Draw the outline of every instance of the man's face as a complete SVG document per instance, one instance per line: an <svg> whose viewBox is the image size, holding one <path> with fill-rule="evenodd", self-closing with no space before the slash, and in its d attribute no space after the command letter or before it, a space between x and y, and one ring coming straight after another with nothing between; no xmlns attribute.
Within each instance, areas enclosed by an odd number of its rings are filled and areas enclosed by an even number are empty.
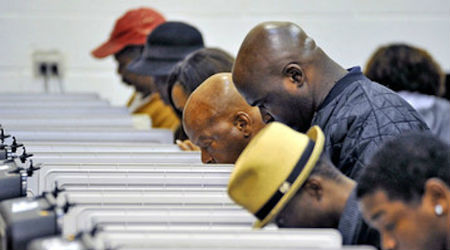
<svg viewBox="0 0 450 250"><path fill-rule="evenodd" d="M242 77L238 77L234 79L238 90L245 98L248 104L258 107L265 123L273 121L278 121L283 123L300 132L305 132L310 126L314 112L312 90L306 81L300 86L292 82L289 77L284 77L280 71L279 76L270 74L270 69L266 69L254 70L244 73ZM262 72L259 74L251 74L251 72Z"/></svg>
<svg viewBox="0 0 450 250"><path fill-rule="evenodd" d="M310 195L310 193L300 190L286 205L278 214L274 220L275 224L280 228L332 228L336 226L329 211L326 206L315 197Z"/></svg>
<svg viewBox="0 0 450 250"><path fill-rule="evenodd" d="M219 118L209 122L207 119L198 119L206 122L202 124L197 123L193 126L185 126L186 132L192 142L201 148L202 162L205 163L229 163L234 164L242 151L246 146L249 139L245 139L241 132L233 125L233 123L223 118Z"/></svg>
<svg viewBox="0 0 450 250"><path fill-rule="evenodd" d="M436 217L433 212L433 208L421 201L412 202L406 203L400 200L390 200L385 191L379 190L365 196L360 201L360 207L366 221L373 227L379 231L381 238L381 246L385 249L426 250L437 250L442 249L442 241L440 241L441 235L436 229Z"/></svg>
<svg viewBox="0 0 450 250"><path fill-rule="evenodd" d="M117 65L117 72L120 76L124 77L123 76L126 70L126 68L131 61L133 61L134 58L128 53L124 52L120 52L116 54L115 53L114 57L116 61ZM129 85L133 85L130 82L126 81L125 81L122 77L123 82Z"/></svg>
<svg viewBox="0 0 450 250"><path fill-rule="evenodd" d="M122 76L122 81L128 85L133 86L137 91L142 93L146 95L155 92L157 90L152 77L148 76L144 76L133 73L127 70L126 68L131 61L133 61L133 57L134 53L129 53L125 52L116 54L115 59L118 65L117 69L117 73Z"/></svg>

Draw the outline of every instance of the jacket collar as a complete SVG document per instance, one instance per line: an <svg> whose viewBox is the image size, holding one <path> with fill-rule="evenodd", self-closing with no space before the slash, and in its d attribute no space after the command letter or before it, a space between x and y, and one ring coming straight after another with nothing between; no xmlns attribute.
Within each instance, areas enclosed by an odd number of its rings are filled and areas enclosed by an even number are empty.
<svg viewBox="0 0 450 250"><path fill-rule="evenodd" d="M343 90L347 87L353 82L360 80L366 79L366 77L362 74L360 66L356 66L346 70L349 72L344 76L344 77L337 81L326 97L324 101L320 104L317 110L319 110L326 106L328 104L343 92Z"/></svg>

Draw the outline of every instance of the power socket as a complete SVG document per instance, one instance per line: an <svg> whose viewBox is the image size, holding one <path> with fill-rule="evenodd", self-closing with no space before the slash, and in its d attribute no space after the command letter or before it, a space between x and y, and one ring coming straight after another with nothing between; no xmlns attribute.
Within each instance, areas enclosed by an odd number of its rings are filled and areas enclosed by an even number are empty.
<svg viewBox="0 0 450 250"><path fill-rule="evenodd" d="M60 51L56 50L50 50L46 51L40 50L36 50L38 51L33 52L32 57L33 70L33 74L35 78L57 78L62 79L64 76L64 59L63 55Z"/></svg>
<svg viewBox="0 0 450 250"><path fill-rule="evenodd" d="M64 59L63 55L60 51L56 50L50 50L46 51L38 50L32 53L33 74L36 79L42 79L44 86L45 91L49 93L52 88L52 84L51 83L53 79L57 82L60 92L64 92L63 80L64 74L64 69L63 65Z"/></svg>

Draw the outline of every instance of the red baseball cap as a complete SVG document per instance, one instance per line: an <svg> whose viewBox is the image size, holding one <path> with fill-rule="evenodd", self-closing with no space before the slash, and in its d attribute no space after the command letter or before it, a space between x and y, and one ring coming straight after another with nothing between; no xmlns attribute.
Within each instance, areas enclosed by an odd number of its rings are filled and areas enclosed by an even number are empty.
<svg viewBox="0 0 450 250"><path fill-rule="evenodd" d="M114 28L108 40L90 53L97 58L103 58L118 52L127 46L132 45L144 45L148 34L157 26L165 22L165 18L158 12L149 8L141 8L137 9L134 9L127 12L116 21Z"/></svg>

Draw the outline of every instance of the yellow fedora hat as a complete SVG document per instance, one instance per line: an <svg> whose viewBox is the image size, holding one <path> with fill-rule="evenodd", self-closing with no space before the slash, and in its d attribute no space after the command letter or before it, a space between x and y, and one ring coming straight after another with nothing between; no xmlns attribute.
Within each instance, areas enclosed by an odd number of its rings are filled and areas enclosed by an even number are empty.
<svg viewBox="0 0 450 250"><path fill-rule="evenodd" d="M272 122L259 132L250 142L241 154L236 162L228 184L228 193L231 199L253 214L258 218L254 225L255 228L262 228L272 220L281 210L307 179L319 158L323 150L325 138L321 129L317 126L311 127L306 134L300 133L278 122Z"/></svg>

